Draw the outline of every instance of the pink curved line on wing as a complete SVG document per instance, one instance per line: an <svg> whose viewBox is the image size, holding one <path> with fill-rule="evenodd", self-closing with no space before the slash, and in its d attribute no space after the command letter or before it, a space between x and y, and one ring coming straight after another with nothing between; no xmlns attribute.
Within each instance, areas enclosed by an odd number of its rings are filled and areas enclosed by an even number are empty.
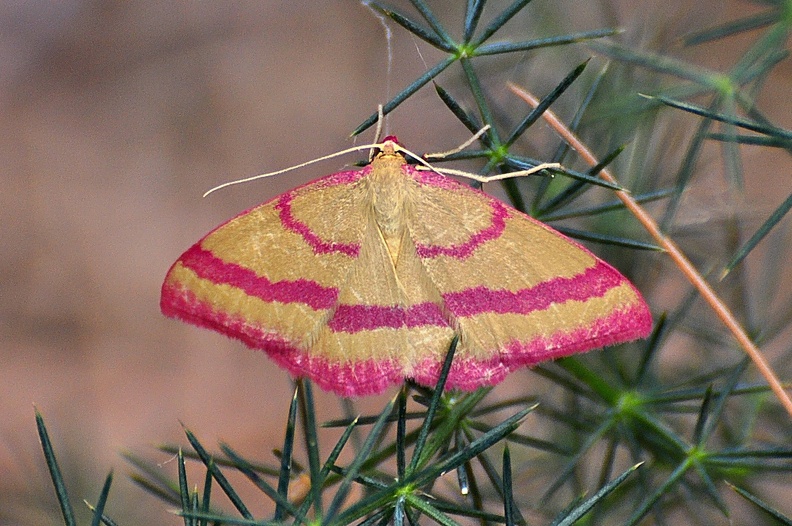
<svg viewBox="0 0 792 526"><path fill-rule="evenodd" d="M463 259L469 256L481 245L490 240L497 239L502 234L509 213L507 206L481 192L492 209L492 220L489 226L471 236L466 242L449 246L416 244L416 250L419 257L428 258L447 256ZM314 250L317 254L337 252L356 258L361 248L358 243L343 243L324 239L316 234L311 227L295 218L292 212L292 200L304 186L283 194L278 198L275 207L279 212L282 225L289 230L299 234ZM411 165L404 165L405 177L411 177L421 184L452 190L462 189L474 192L479 192L444 176L432 172L415 170ZM316 181L310 185L332 186L352 183L369 174L371 170L370 166L358 171L340 172Z"/></svg>
<svg viewBox="0 0 792 526"><path fill-rule="evenodd" d="M455 356L445 388L457 388L463 390L470 390L499 383L511 372L517 369L535 365L541 362L616 344L630 341L648 336L652 329L652 318L647 306L642 302L614 311L607 316L599 319L585 327L581 327L568 332L559 332L549 337L541 337L528 341L515 340L492 352L492 358L481 360ZM428 359L414 368L413 377L417 383L428 386L436 385L442 364L435 359Z"/></svg>
<svg viewBox="0 0 792 526"><path fill-rule="evenodd" d="M492 207L492 218L489 226L474 234L464 243L449 246L416 244L416 250L419 257L424 258L431 258L441 256L447 256L462 259L469 257L479 246L488 241L498 238L504 232L506 219L509 215L508 206L480 191L466 186L451 178L428 170L418 170L410 165L405 165L403 169L407 175L420 184L457 192L471 192L479 195Z"/></svg>
<svg viewBox="0 0 792 526"><path fill-rule="evenodd" d="M163 314L197 326L207 328L241 341L250 348L262 350L279 365L297 377L308 377L323 389L348 397L381 393L390 386L404 381L401 368L392 360L369 360L353 362L332 362L323 358L313 357L276 332L264 330L249 323L241 317L228 315L197 299L194 294L178 285L166 282L162 289L161 306Z"/></svg>
<svg viewBox="0 0 792 526"><path fill-rule="evenodd" d="M449 246L416 244L416 253L421 258L432 258L440 256L447 256L459 259L464 259L468 257L480 246L488 241L496 239L501 236L505 228L508 211L505 205L495 200L490 199L490 204L492 207L492 217L491 224L487 227L475 233L464 243Z"/></svg>
<svg viewBox="0 0 792 526"><path fill-rule="evenodd" d="M202 248L199 242L183 254L179 261L186 267L192 270L200 277L217 284L227 284L242 290L248 295L269 302L275 301L283 303L303 303L316 310L329 309L335 306L338 296L338 289L331 287L325 287L311 280L301 279L290 281L279 281L273 282L249 269L234 263L226 262L216 256L211 252Z"/></svg>
<svg viewBox="0 0 792 526"><path fill-rule="evenodd" d="M441 326L448 326L438 305L431 302L425 302L412 305L405 309L400 306L358 305L349 305L345 304L339 305L329 323L329 327L332 331L352 333L380 328L386 328L415 327L428 325Z"/></svg>
<svg viewBox="0 0 792 526"><path fill-rule="evenodd" d="M489 289L483 285L441 295L450 313L457 317L468 317L486 313L506 314L511 313L527 315L533 312L544 310L554 304L562 304L570 300L583 301L602 296L614 287L627 281L607 264L598 260L596 264L580 274L570 278L554 278L530 288L514 291ZM448 326L440 306L431 302L424 302L407 307L379 305L339 305L329 325L333 331L351 333L381 328L415 327L424 325Z"/></svg>
<svg viewBox="0 0 792 526"><path fill-rule="evenodd" d="M166 283L163 287L161 307L164 314L201 327L206 327L241 341L251 348L264 350L275 362L295 376L308 377L322 388L347 397L380 393L389 387L401 383L407 377L401 367L393 360L330 361L324 358L311 356L276 332L264 330L247 322L241 317L229 316L198 300L191 292L173 284ZM647 336L652 328L651 314L642 302L609 314L586 327L527 341L513 341L491 352L491 357L483 360L456 356L451 368L446 387L470 390L499 383L513 370L548 360ZM436 384L442 363L435 358L428 358L414 368L410 377L419 383L430 387Z"/></svg>
<svg viewBox="0 0 792 526"><path fill-rule="evenodd" d="M341 253L354 258L358 256L361 246L357 243L343 243L324 240L313 231L310 226L296 219L292 212L292 201L299 190L307 186L320 186L329 187L344 184L349 184L357 180L369 171L365 170L340 172L323 178L283 194L277 200L275 207L279 212L281 222L284 227L302 236L305 241L313 248L314 252L318 254L333 253Z"/></svg>
<svg viewBox="0 0 792 526"><path fill-rule="evenodd" d="M601 260L596 260L596 264L577 275L570 277L557 277L538 284L533 287L514 291L490 289L484 286L471 287L460 291L443 294L443 298L449 311L456 316L470 316L489 312L501 314L508 313L526 314L548 308L552 304L560 304L571 300L584 301L591 298L603 296L607 291L627 281L609 265Z"/></svg>

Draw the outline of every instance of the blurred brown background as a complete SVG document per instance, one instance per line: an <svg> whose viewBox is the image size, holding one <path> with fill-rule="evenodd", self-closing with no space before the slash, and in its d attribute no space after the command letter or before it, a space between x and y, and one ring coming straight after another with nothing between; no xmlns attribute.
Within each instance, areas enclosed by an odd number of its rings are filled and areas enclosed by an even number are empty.
<svg viewBox="0 0 792 526"><path fill-rule="evenodd" d="M33 419L33 402L43 412L79 506L82 498L96 499L105 471L116 466L117 480L110 498L109 513L126 517L128 525L166 516L164 506L131 487L117 452L127 447L143 452L150 443L182 440L181 419L210 445L221 438L263 457L281 441L290 379L261 355L212 333L163 318L158 310L159 288L167 268L181 252L217 224L244 209L314 177L339 170L349 159L332 161L263 182L232 188L201 200L201 193L218 183L295 164L351 145L348 134L368 115L426 68L412 38L393 25L393 64L388 75L386 33L373 13L356 1L167 2L159 0L79 2L65 1L0 3L0 443L0 522L12 514L25 524L57 523L55 500L43 466ZM545 2L538 0L501 33L540 36L620 25L635 45L653 48L701 23L709 3L675 1L603 2ZM468 137L427 88L392 115L389 126L407 146L422 151L446 150ZM512 76L508 69L492 77L497 83L513 80L541 93L567 72L534 70L532 78ZM460 27L458 3L434 2L438 15L452 28ZM729 67L728 45L697 58L713 67ZM743 12L745 3L717 1L724 21ZM331 417L338 413L336 398L320 394L319 402ZM779 124L790 124L789 106L770 112ZM437 56L420 43L425 59L431 66ZM570 64L591 54L578 47ZM505 2L492 2L485 14L497 12ZM515 99L516 115L522 115L523 105Z"/></svg>

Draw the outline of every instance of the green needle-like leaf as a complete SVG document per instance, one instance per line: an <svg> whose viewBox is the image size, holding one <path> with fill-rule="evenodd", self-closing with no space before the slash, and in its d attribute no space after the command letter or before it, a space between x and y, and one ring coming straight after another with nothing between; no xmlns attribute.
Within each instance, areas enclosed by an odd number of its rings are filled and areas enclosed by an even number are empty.
<svg viewBox="0 0 792 526"><path fill-rule="evenodd" d="M574 455L568 459L563 468L559 470L558 475L554 482L546 489L540 500L544 501L549 499L557 491L569 480L577 466L583 456L601 440L614 426L616 422L611 416L610 418L604 418L596 429L588 433L583 444L580 445Z"/></svg>
<svg viewBox="0 0 792 526"><path fill-rule="evenodd" d="M618 199L598 205L589 207L564 210L560 210L554 213L546 214L539 214L538 217L545 222L550 222L570 218L595 216L600 214L622 210L625 208L624 203ZM644 204L667 198L675 194L675 189L669 188L632 196L639 203Z"/></svg>
<svg viewBox="0 0 792 526"><path fill-rule="evenodd" d="M291 469L295 429L295 425L297 413L299 384L294 390L292 396L288 415L283 447L281 457L281 464L277 488L277 492L281 497L278 502L284 501L288 501L288 489L291 478ZM276 506L274 520L279 521L283 520L284 514L284 510L278 503Z"/></svg>
<svg viewBox="0 0 792 526"><path fill-rule="evenodd" d="M404 384L400 390L397 408L398 412L396 446L396 454L397 476L399 480L404 480L406 469L406 454L405 450L406 446L406 416L407 394L407 384Z"/></svg>
<svg viewBox="0 0 792 526"><path fill-rule="evenodd" d="M788 149L792 147L792 143L788 140L772 137L749 135L714 133L707 134L708 139L725 142L731 142L739 144L777 148L784 148Z"/></svg>
<svg viewBox="0 0 792 526"><path fill-rule="evenodd" d="M429 24L432 28L447 44L451 45L455 48L456 46L453 40L433 13L426 3L422 0L410 0L414 7L420 12L423 17Z"/></svg>
<svg viewBox="0 0 792 526"><path fill-rule="evenodd" d="M410 505L411 506L418 509L439 524L446 526L459 526L459 524L444 513L431 504L429 500L413 495L408 495L407 499Z"/></svg>
<svg viewBox="0 0 792 526"><path fill-rule="evenodd" d="M792 526L792 518L785 515L749 492L737 486L727 483L736 492L750 502L762 510L775 520L781 525L788 526Z"/></svg>
<svg viewBox="0 0 792 526"><path fill-rule="evenodd" d="M550 47L560 46L592 40L614 35L620 32L616 29L602 29L597 30L558 36L548 37L519 42L500 42L483 45L477 48L474 54L477 57L535 50Z"/></svg>
<svg viewBox="0 0 792 526"><path fill-rule="evenodd" d="M634 385L640 386L646 382L647 378L650 374L650 367L658 349L660 341L665 329L667 318L667 313L663 312L655 322L654 328L645 345L644 351L637 367Z"/></svg>
<svg viewBox="0 0 792 526"><path fill-rule="evenodd" d="M702 438L702 434L709 415L710 404L712 400L712 389L709 385L702 401L698 417L693 435L693 442L701 447Z"/></svg>
<svg viewBox="0 0 792 526"><path fill-rule="evenodd" d="M650 243L602 234L563 227L555 225L555 229L572 238L609 245L618 246L639 250L658 251L663 251L663 249L657 245Z"/></svg>
<svg viewBox="0 0 792 526"><path fill-rule="evenodd" d="M515 127L505 142L506 146L511 146L515 141L521 137L525 130L538 120L541 116L566 90L584 71L588 62L587 61L579 65L562 80L546 97L542 99L537 107L528 114L525 119Z"/></svg>
<svg viewBox="0 0 792 526"><path fill-rule="evenodd" d="M709 72L704 68L695 66L668 56L656 54L646 51L633 49L612 41L599 39L589 42L588 46L595 51L613 59L649 69L658 73L671 75L678 78L689 80L699 85L716 88L718 79L722 77L714 72Z"/></svg>
<svg viewBox="0 0 792 526"><path fill-rule="evenodd" d="M692 465L690 461L686 460L678 465L676 468L656 490L646 497L636 511L634 512L626 523L629 526L636 526L658 501L665 495L667 495L672 487L679 483L682 478Z"/></svg>
<svg viewBox="0 0 792 526"><path fill-rule="evenodd" d="M286 496L283 495L258 475L252 468L249 462L236 453L231 447L225 444L221 444L221 449L234 463L236 468L246 476L266 495L275 502L277 507L280 507L282 516L287 512L296 517L302 516L293 506Z"/></svg>
<svg viewBox="0 0 792 526"><path fill-rule="evenodd" d="M190 509L190 501L189 490L186 473L185 459L180 448L177 457L179 489L179 492L181 500L181 509L185 512ZM189 526L192 521L185 517L185 526Z"/></svg>
<svg viewBox="0 0 792 526"><path fill-rule="evenodd" d="M211 473L208 469L205 474L204 484L202 494L202 498L200 507L200 511L206 513L210 512L211 497L212 483L213 478ZM201 521L199 526L207 526L206 521Z"/></svg>
<svg viewBox="0 0 792 526"><path fill-rule="evenodd" d="M468 44L472 38L475 31L485 4L487 0L468 0L468 2L465 14L464 29L464 33L463 40L465 44Z"/></svg>
<svg viewBox="0 0 792 526"><path fill-rule="evenodd" d="M724 517L728 518L730 514L726 502L721 497L718 489L710 474L707 470L705 464L706 461L697 460L693 462L693 466L703 484L704 490Z"/></svg>
<svg viewBox="0 0 792 526"><path fill-rule="evenodd" d="M725 267L720 276L720 280L724 278L745 259L769 232L776 226L792 207L792 193L786 199L770 216L742 247L738 251L729 263Z"/></svg>
<svg viewBox="0 0 792 526"><path fill-rule="evenodd" d="M394 526L403 526L406 518L405 503L405 497L401 496L397 498L394 508L393 517L393 522Z"/></svg>
<svg viewBox="0 0 792 526"><path fill-rule="evenodd" d="M113 479L113 473L111 470L106 478L96 506L92 511L94 515L90 526L98 526L103 522L103 514Z"/></svg>
<svg viewBox="0 0 792 526"><path fill-rule="evenodd" d="M720 40L730 36L768 26L779 19L777 11L769 11L763 13L743 18L714 27L688 34L683 39L684 45L691 46L705 43L716 40Z"/></svg>
<svg viewBox="0 0 792 526"><path fill-rule="evenodd" d="M253 519L252 515L240 497L223 474L216 465L212 458L193 433L189 430L185 428L185 433L190 443L206 467L212 474L219 486L242 516L248 519Z"/></svg>
<svg viewBox="0 0 792 526"><path fill-rule="evenodd" d="M422 486L441 474L452 470L473 458L503 439L518 427L522 419L536 407L532 406L525 409L505 420L471 443L465 449L456 452L443 459L439 462L428 467L424 470L408 477L408 481L417 485Z"/></svg>
<svg viewBox="0 0 792 526"><path fill-rule="evenodd" d="M413 473L424 460L423 456L423 449L425 444L436 413L439 407L446 380L449 373L459 338L457 334L452 341L449 350L446 355L434 392L427 410L424 422L414 448L413 455L408 469L408 473Z"/></svg>
<svg viewBox="0 0 792 526"><path fill-rule="evenodd" d="M417 79L409 85L401 92L383 106L383 114L386 115L392 111L405 100L438 75L457 59L453 56L449 56ZM351 134L351 136L357 136L378 121L379 116L378 112L375 112L356 128Z"/></svg>
<svg viewBox="0 0 792 526"><path fill-rule="evenodd" d="M467 57L461 57L460 62L469 87L477 106L481 120L484 125L490 125L488 135L493 144L493 149L497 149L501 143L492 112L482 89L481 84L473 66L472 61Z"/></svg>
<svg viewBox="0 0 792 526"><path fill-rule="evenodd" d="M511 526L515 525L514 510L514 502L512 482L511 461L510 451L508 445L504 446L503 459L503 498L505 522L506 526Z"/></svg>
<svg viewBox="0 0 792 526"><path fill-rule="evenodd" d="M297 382L299 387L298 391L306 448L308 455L311 486L311 497L315 515L321 518L323 511L321 493L321 488L324 477L321 473L322 467L319 457L320 456L316 416L312 385L309 380L300 378Z"/></svg>
<svg viewBox="0 0 792 526"><path fill-rule="evenodd" d="M472 44L472 47L476 48L486 41L496 32L501 28L515 15L528 4L532 0L515 0L512 4L502 11L474 40Z"/></svg>
<svg viewBox="0 0 792 526"><path fill-rule="evenodd" d="M444 103L452 112L465 126L472 134L476 133L483 127L475 116L475 115L466 112L448 92L435 83L435 88L438 95ZM486 134L483 139L486 143Z"/></svg>
<svg viewBox="0 0 792 526"><path fill-rule="evenodd" d="M436 33L414 22L405 16L389 8L383 6L373 1L369 5L390 18L410 32L432 45L447 52L451 53L455 51L453 44L445 41Z"/></svg>
<svg viewBox="0 0 792 526"><path fill-rule="evenodd" d="M467 503L457 504L444 501L438 498L431 501L431 504L437 509L448 515L453 515L463 517L468 517L476 519L498 523L505 523L505 517L494 513L491 513L472 507Z"/></svg>
<svg viewBox="0 0 792 526"><path fill-rule="evenodd" d="M208 513L202 512L196 509L191 511L177 513L187 520L201 520L210 523L220 525L258 526L275 526L278 524L271 521L266 521L228 516L217 513Z"/></svg>
<svg viewBox="0 0 792 526"><path fill-rule="evenodd" d="M624 472L618 477L602 488L593 496L585 501L570 512L562 521L558 523L558 526L570 526L591 510L596 504L602 500L617 487L638 468L642 464L637 464Z"/></svg>
<svg viewBox="0 0 792 526"><path fill-rule="evenodd" d="M671 99L663 96L655 96L655 98L664 104L698 115L714 120L734 125L749 130L787 141L792 141L792 132L781 128L768 126L732 115L718 113L694 104Z"/></svg>
<svg viewBox="0 0 792 526"><path fill-rule="evenodd" d="M343 480L327 510L325 520L327 524L332 524L342 505L350 489L351 484L358 474L364 463L373 449L386 425L395 403L393 398L380 414L378 419L372 428L361 449L347 470Z"/></svg>
<svg viewBox="0 0 792 526"><path fill-rule="evenodd" d="M70 502L58 463L42 416L38 409L35 409L35 416L38 433L41 445L45 458L48 470L55 489L65 526L76 526L73 509Z"/></svg>
<svg viewBox="0 0 792 526"><path fill-rule="evenodd" d="M616 148L607 155L594 167L585 173L585 178L577 177L575 181L552 199L551 199L539 209L537 216L541 217L547 213L569 203L582 192L585 187L584 183L596 184L602 182L608 182L597 176L600 172L616 159L616 158L624 149L623 145ZM611 185L608 183L615 190L622 190L616 185Z"/></svg>

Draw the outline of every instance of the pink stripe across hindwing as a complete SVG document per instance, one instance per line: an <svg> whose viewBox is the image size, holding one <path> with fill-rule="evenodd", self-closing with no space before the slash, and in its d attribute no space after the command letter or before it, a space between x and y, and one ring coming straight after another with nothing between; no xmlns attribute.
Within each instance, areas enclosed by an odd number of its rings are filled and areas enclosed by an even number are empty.
<svg viewBox="0 0 792 526"><path fill-rule="evenodd" d="M449 313L456 317L468 317L487 313L506 314L510 313L528 315L533 312L545 310L553 304L562 304L568 301L585 301L592 298L601 297L611 289L622 284L622 278L605 263L597 260L596 265L571 278L555 278L528 288L516 291L496 290L481 286L441 295ZM429 302L424 302L405 308L398 306L360 305L340 305L328 326L334 331L351 333L382 328L416 327L424 325L443 326L448 325L439 305Z"/></svg>
<svg viewBox="0 0 792 526"><path fill-rule="evenodd" d="M490 312L500 314L510 313L525 314L546 309L553 304L562 304L568 300L585 301L591 298L601 297L609 290L621 284L624 280L610 266L598 259L595 265L572 277L557 277L538 284L533 287L514 291L490 289L484 286L478 286L455 292L444 294L443 297L450 312L457 316L469 316Z"/></svg>
<svg viewBox="0 0 792 526"><path fill-rule="evenodd" d="M205 279L217 284L227 284L242 290L249 296L257 298L267 302L277 301L283 303L303 303L316 310L331 309L337 304L338 290L332 287L325 287L313 281L304 279L273 282L251 270L234 263L226 262L217 257L209 251L202 248L199 243L195 245L184 254L180 260L184 266L194 271L200 278Z"/></svg>
<svg viewBox="0 0 792 526"><path fill-rule="evenodd" d="M532 340L507 342L488 359L456 357L451 367L446 387L470 390L487 385L494 385L503 380L508 373L522 367L531 366L544 361L644 337L650 332L652 325L651 314L644 303L626 306L594 321L588 325L567 332L561 331L548 337L539 337ZM430 358L417 365L413 373L413 379L421 385L433 386L437 381L442 363Z"/></svg>
<svg viewBox="0 0 792 526"><path fill-rule="evenodd" d="M264 350L274 361L297 377L306 376L310 378L323 389L333 391L342 396L357 396L379 393L391 385L401 382L404 377L401 367L391 360L367 360L352 362L338 362L311 355L284 338L250 323L241 316L232 316L218 310L210 304L202 302L191 292L166 282L164 286L161 306L164 313L201 327L205 327L239 340L251 348Z"/></svg>
<svg viewBox="0 0 792 526"><path fill-rule="evenodd" d="M389 359L378 360L372 359L350 362L338 362L311 355L278 335L265 331L242 318L217 311L212 305L201 302L190 292L166 283L163 289L162 311L166 314L199 326L206 327L240 340L251 348L264 350L272 359L296 376L308 376L322 388L333 391L342 396L358 396L379 393L391 385L400 383L405 376L399 364ZM639 304L615 311L585 327L529 341L514 341L506 344L488 359L480 359L457 357L452 365L446 387L468 390L498 383L510 372L523 366L644 336L651 328L651 317L645 305ZM411 376L418 383L429 386L435 385L442 364L433 357L416 364Z"/></svg>
<svg viewBox="0 0 792 526"><path fill-rule="evenodd" d="M437 326L443 326L447 325L438 305L430 302L425 302L410 306L406 309L400 306L356 305L340 304L329 323L329 328L336 332L346 332L351 333L380 328L387 328L414 327L430 325Z"/></svg>

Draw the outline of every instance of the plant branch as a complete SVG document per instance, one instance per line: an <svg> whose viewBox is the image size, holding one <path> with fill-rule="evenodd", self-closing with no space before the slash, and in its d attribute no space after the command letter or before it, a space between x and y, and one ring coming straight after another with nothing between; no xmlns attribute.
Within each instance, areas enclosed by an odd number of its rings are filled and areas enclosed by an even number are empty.
<svg viewBox="0 0 792 526"><path fill-rule="evenodd" d="M633 214L656 241L669 255L685 276L719 317L754 363L788 413L792 418L792 400L782 384L758 348L740 325L735 317L689 260L673 241L664 235L655 221L628 192L621 190L615 192L617 196ZM564 124L549 108L542 114L546 120L572 148L576 150L586 162L593 166L598 165L598 160L593 154ZM536 109L540 101L530 93L515 85L509 83L510 90L531 106ZM616 178L604 167L599 173L600 177L613 184L617 184Z"/></svg>

